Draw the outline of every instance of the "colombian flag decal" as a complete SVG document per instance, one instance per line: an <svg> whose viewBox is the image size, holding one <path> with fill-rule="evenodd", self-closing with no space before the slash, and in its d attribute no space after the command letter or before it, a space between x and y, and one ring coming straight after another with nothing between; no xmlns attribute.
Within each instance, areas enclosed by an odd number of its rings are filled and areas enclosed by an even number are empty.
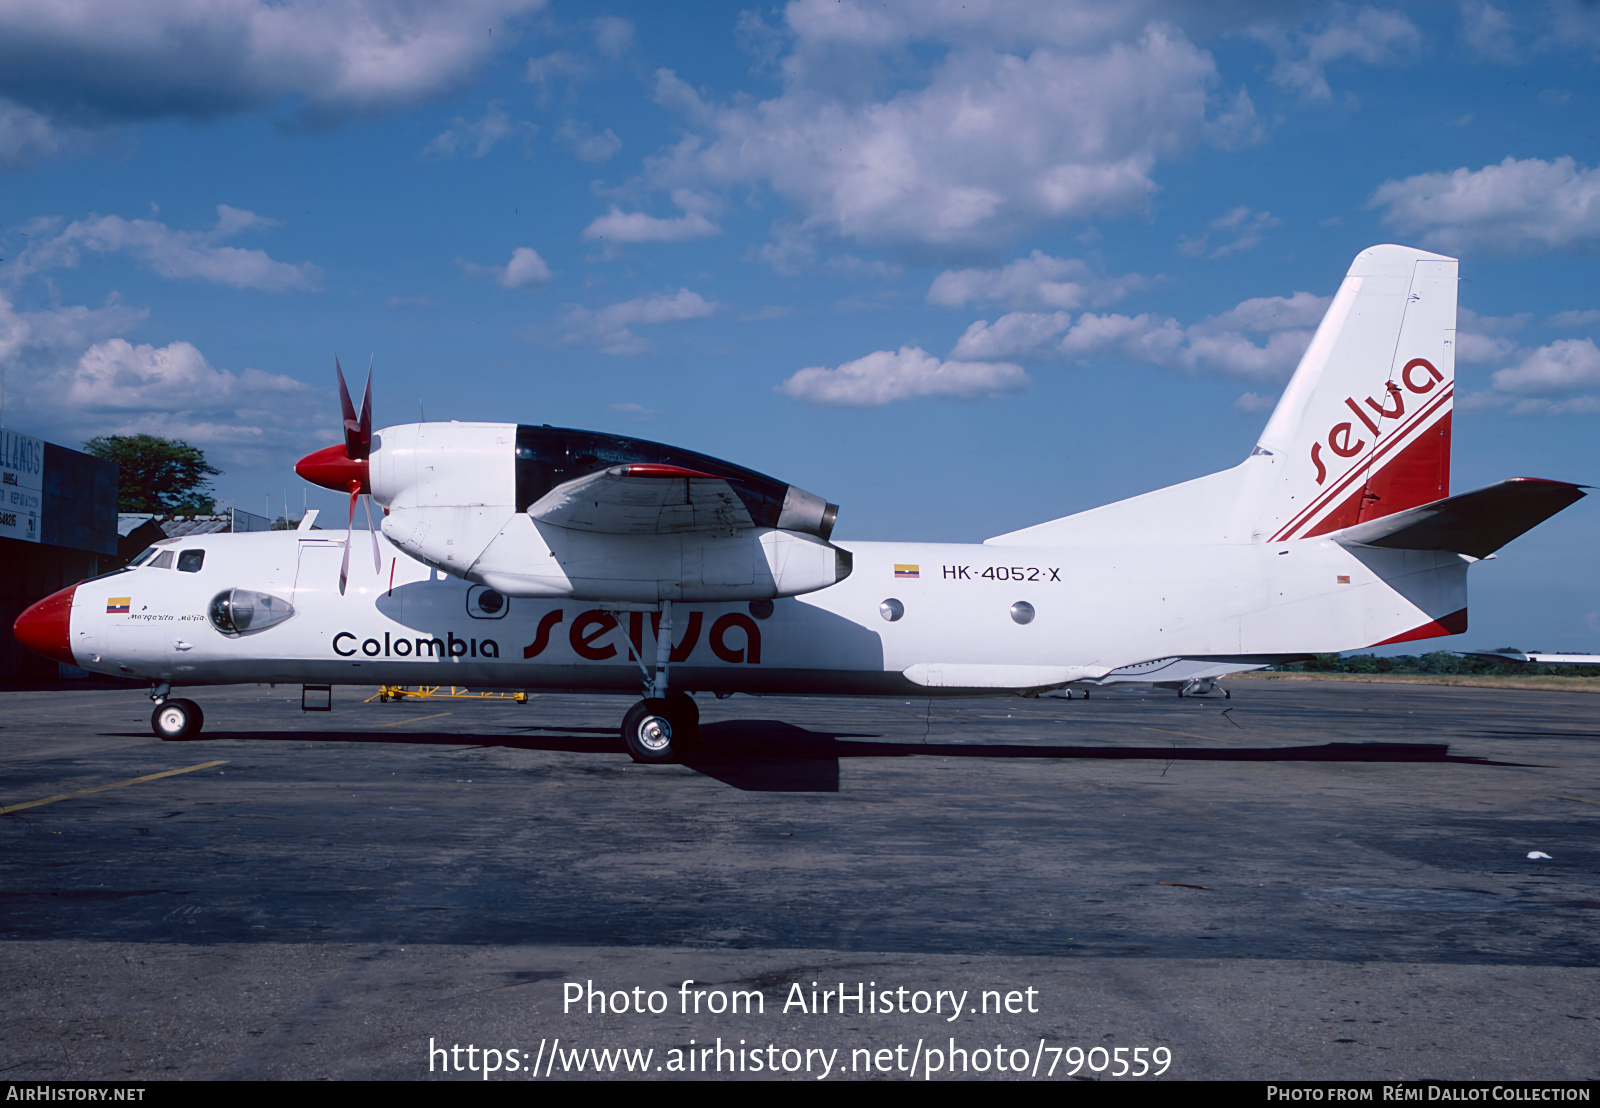
<svg viewBox="0 0 1600 1108"><path fill-rule="evenodd" d="M909 578L914 579L919 578L919 565L913 564L895 564L894 569L894 575L897 579L902 578Z"/></svg>
<svg viewBox="0 0 1600 1108"><path fill-rule="evenodd" d="M106 614L125 614L129 613L131 602L131 597L117 597L115 598L108 598L106 605Z"/></svg>

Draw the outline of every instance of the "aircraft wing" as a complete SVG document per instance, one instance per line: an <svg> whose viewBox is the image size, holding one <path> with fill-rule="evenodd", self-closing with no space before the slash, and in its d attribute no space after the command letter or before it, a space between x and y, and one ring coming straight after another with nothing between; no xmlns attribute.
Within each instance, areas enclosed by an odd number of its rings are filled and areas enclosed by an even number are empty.
<svg viewBox="0 0 1600 1108"><path fill-rule="evenodd" d="M537 521L575 530L611 534L668 534L746 529L755 526L749 510L726 479L684 467L664 464L632 463L608 467L554 486L527 509L530 516Z"/></svg>
<svg viewBox="0 0 1600 1108"><path fill-rule="evenodd" d="M1324 536L1341 543L1403 549L1447 551L1482 559L1584 496L1583 485L1534 478L1516 478L1344 528Z"/></svg>

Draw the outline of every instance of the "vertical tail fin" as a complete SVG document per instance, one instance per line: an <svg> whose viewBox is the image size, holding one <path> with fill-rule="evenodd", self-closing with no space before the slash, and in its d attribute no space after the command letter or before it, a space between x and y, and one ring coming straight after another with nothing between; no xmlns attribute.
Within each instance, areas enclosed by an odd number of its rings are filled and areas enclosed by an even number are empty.
<svg viewBox="0 0 1600 1108"><path fill-rule="evenodd" d="M1457 260L1406 247L1381 244L1358 254L1265 430L1254 453L1273 455L1275 474L1254 489L1260 495L1257 534L1270 541L1312 537L1438 500L1449 495L1451 405L1453 396L1457 285Z"/></svg>
<svg viewBox="0 0 1600 1108"><path fill-rule="evenodd" d="M1449 496L1451 406L1453 394L1457 280L1457 260L1411 248L1380 244L1358 254L1250 457L1232 469L986 540L998 545L1053 545L1112 541L1139 542L1248 543L1310 538Z"/></svg>

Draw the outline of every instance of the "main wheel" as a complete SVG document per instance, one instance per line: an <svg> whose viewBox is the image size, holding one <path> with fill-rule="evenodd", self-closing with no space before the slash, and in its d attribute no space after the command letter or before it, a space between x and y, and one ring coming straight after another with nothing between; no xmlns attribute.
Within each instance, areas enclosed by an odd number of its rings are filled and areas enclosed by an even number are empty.
<svg viewBox="0 0 1600 1108"><path fill-rule="evenodd" d="M633 760L645 764L670 764L676 761L679 748L675 741L675 724L669 701L651 697L638 702L627 712L622 725L622 737Z"/></svg>
<svg viewBox="0 0 1600 1108"><path fill-rule="evenodd" d="M187 699L169 699L155 707L151 720L153 730L158 737L166 741L183 741L195 738L203 728L203 713L199 705Z"/></svg>

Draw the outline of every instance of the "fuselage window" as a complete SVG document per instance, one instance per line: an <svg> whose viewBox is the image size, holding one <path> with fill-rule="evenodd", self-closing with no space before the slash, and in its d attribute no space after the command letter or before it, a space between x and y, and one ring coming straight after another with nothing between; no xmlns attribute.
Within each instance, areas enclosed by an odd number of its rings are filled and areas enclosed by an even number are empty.
<svg viewBox="0 0 1600 1108"><path fill-rule="evenodd" d="M158 554L153 560L148 563L148 568L154 568L167 569L172 568L174 557L173 551L169 550L165 550Z"/></svg>
<svg viewBox="0 0 1600 1108"><path fill-rule="evenodd" d="M205 551L201 549L181 551L177 561L177 570L184 572L198 572L203 566Z"/></svg>

